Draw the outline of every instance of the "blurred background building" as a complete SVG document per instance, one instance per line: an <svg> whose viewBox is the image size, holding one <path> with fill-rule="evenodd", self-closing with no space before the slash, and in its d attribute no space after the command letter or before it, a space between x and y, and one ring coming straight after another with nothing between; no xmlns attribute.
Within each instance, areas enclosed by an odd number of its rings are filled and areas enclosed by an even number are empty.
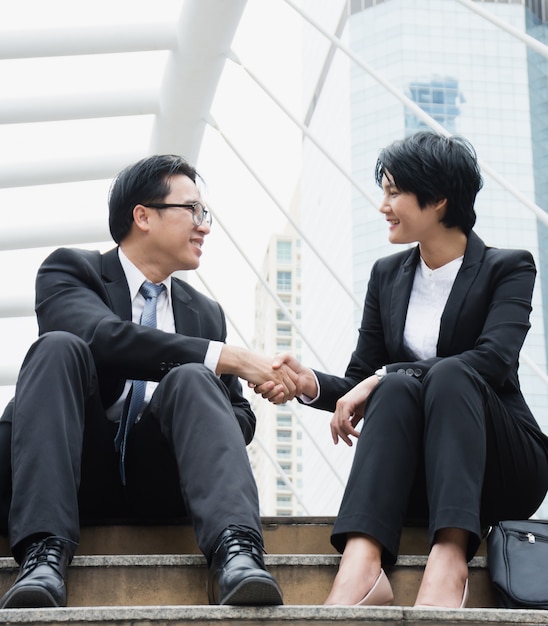
<svg viewBox="0 0 548 626"><path fill-rule="evenodd" d="M0 233L0 259L4 293L0 308L0 402L10 399L20 361L37 334L32 308L34 275L39 264L52 248L62 245L107 249L113 245L108 233L106 202L110 180L125 165L153 152L178 152L197 165L206 182L206 198L214 214L214 229L208 238L200 271L184 277L222 303L229 319L229 340L268 353L289 350L313 367L342 375L354 346L370 269L375 259L397 250L387 242L386 224L376 210L380 195L372 177L378 151L390 142L423 128L467 137L477 149L486 185L477 198L477 232L488 245L527 248L533 253L539 270L533 305L532 326L521 356L520 377L527 400L544 430L548 432L547 324L548 272L547 224L548 182L548 0L218 0L96 1L91 7L63 0L25 0L0 6L0 196L5 221ZM328 415L292 402L276 408L249 392L260 422L250 456L259 487L263 515L329 515L336 514L354 449L332 445Z"/></svg>

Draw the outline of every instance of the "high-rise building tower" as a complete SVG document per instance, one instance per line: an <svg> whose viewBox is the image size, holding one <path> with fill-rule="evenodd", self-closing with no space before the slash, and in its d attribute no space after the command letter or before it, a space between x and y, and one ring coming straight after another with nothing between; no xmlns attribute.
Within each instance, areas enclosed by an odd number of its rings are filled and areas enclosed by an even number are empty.
<svg viewBox="0 0 548 626"><path fill-rule="evenodd" d="M274 405L260 398L253 398L252 402L257 418L256 440L250 445L249 453L260 494L261 513L265 515L290 516L304 514L300 499L302 491L302 431L299 424L300 407L295 403ZM299 238L289 235L272 235L264 260L262 271L265 284L259 283L256 288L255 311L255 349L264 354L272 355L282 352L290 352L300 358L301 342L291 321L299 322L301 313L300 308L301 290L300 271L300 243Z"/></svg>

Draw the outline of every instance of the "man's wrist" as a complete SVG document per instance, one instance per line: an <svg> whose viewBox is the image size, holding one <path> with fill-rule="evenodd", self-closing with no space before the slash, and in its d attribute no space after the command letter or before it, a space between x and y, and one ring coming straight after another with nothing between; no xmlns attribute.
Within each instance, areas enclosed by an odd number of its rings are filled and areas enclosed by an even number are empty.
<svg viewBox="0 0 548 626"><path fill-rule="evenodd" d="M244 361L242 357L244 350L241 348L224 344L222 347L217 364L216 372L218 375L225 374L229 374L236 375L241 377L242 369L242 364Z"/></svg>

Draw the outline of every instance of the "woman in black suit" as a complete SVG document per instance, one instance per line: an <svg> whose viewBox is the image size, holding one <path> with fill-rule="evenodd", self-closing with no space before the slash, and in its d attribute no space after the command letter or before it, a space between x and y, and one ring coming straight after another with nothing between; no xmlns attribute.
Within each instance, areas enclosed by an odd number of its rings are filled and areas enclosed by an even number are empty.
<svg viewBox="0 0 548 626"><path fill-rule="evenodd" d="M403 524L409 519L428 521L431 549L416 601L416 606L465 607L468 595L468 564L479 546L482 528L503 518L528 518L540 506L548 487L548 443L521 395L517 373L519 353L530 325L531 302L536 270L530 252L488 248L472 230L475 220L474 202L482 181L473 147L463 139L421 132L382 149L376 167L376 181L384 192L380 211L388 223L390 242L404 244L418 242L418 246L376 261L372 270L357 345L343 378L307 369L289 355L280 356L277 362L288 362L299 375L300 397L314 407L335 412L330 423L333 440L352 445L352 437L358 438L352 469L333 531L332 543L344 556L326 604L390 604L393 598L391 587L382 567L395 563ZM275 401L275 388L265 384L255 390ZM355 427L363 420L361 434Z"/></svg>

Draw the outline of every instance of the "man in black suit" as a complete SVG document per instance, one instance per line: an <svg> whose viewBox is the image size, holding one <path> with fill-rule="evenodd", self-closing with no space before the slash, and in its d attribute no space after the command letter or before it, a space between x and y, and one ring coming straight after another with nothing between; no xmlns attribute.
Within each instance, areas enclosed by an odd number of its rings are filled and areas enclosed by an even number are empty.
<svg viewBox="0 0 548 626"><path fill-rule="evenodd" d="M278 382L280 397L291 397L295 392L291 371L273 372L270 359L224 343L227 327L221 306L171 274L176 271L197 269L205 237L210 232L211 218L201 199L195 169L177 155L148 157L125 169L115 180L109 197L109 227L118 247L103 255L96 251L60 249L52 253L41 266L36 280L36 308L40 337L27 353L18 378L15 397L3 418L12 421L12 496L9 525L11 549L21 567L17 580L0 601L1 608L60 606L66 605L65 573L78 544L80 523L107 520L158 521L189 516L209 567L208 592L210 603L272 605L283 603L280 588L264 564L257 490L245 450L255 431L255 417L242 391L238 376L255 385L270 379Z"/></svg>

